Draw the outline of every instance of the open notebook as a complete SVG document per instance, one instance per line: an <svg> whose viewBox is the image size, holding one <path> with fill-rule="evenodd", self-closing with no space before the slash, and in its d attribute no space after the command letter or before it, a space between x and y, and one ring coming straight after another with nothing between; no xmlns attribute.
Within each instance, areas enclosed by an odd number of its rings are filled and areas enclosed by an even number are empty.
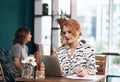
<svg viewBox="0 0 120 82"><path fill-rule="evenodd" d="M56 56L49 56L43 55L41 58L41 62L44 62L45 66L45 74L48 76L62 76L62 74L58 60Z"/></svg>

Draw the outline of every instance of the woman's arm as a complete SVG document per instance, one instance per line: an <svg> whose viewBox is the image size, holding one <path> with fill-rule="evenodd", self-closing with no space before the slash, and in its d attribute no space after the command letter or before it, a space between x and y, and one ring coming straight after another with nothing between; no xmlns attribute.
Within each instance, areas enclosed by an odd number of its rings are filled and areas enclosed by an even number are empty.
<svg viewBox="0 0 120 82"><path fill-rule="evenodd" d="M90 74L96 74L96 68L95 55L94 50L91 46L87 45L86 44L84 48L85 50L84 51L86 59L86 63L84 68L79 68L76 70L76 74L79 76L84 76Z"/></svg>
<svg viewBox="0 0 120 82"><path fill-rule="evenodd" d="M89 49L91 50L87 53L87 68L86 69L89 74L96 74L96 65L95 58L95 54L93 49Z"/></svg>
<svg viewBox="0 0 120 82"><path fill-rule="evenodd" d="M14 63L16 68L21 72L23 72L23 67L22 69L20 58L16 57L14 57Z"/></svg>

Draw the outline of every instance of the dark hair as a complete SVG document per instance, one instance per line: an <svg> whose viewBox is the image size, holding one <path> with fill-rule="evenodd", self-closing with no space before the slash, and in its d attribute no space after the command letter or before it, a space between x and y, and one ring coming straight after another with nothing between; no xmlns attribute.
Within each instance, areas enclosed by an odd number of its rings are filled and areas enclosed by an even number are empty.
<svg viewBox="0 0 120 82"><path fill-rule="evenodd" d="M25 39L29 33L31 31L27 28L19 28L16 32L14 37L13 44L20 43L22 45L23 44Z"/></svg>

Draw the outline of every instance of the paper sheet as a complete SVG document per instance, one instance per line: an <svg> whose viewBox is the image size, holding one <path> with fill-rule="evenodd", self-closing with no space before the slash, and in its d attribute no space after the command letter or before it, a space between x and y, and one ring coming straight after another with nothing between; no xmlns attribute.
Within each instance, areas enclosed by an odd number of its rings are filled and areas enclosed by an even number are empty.
<svg viewBox="0 0 120 82"><path fill-rule="evenodd" d="M96 80L97 78L97 76L95 75L87 75L83 77L80 77L75 74L73 75L64 76L67 78L74 79L81 79L92 80Z"/></svg>

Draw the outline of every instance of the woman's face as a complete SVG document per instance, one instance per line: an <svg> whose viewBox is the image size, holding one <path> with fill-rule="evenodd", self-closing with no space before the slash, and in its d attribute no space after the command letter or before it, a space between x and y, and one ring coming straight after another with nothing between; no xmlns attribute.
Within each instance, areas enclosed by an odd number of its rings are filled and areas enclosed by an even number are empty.
<svg viewBox="0 0 120 82"><path fill-rule="evenodd" d="M31 40L32 36L30 32L29 33L26 38L26 42L32 41Z"/></svg>
<svg viewBox="0 0 120 82"><path fill-rule="evenodd" d="M62 32L63 36L67 43L67 44L71 44L77 41L78 37L76 36L77 37L73 36L72 31L72 30L65 26L63 26L63 31Z"/></svg>

